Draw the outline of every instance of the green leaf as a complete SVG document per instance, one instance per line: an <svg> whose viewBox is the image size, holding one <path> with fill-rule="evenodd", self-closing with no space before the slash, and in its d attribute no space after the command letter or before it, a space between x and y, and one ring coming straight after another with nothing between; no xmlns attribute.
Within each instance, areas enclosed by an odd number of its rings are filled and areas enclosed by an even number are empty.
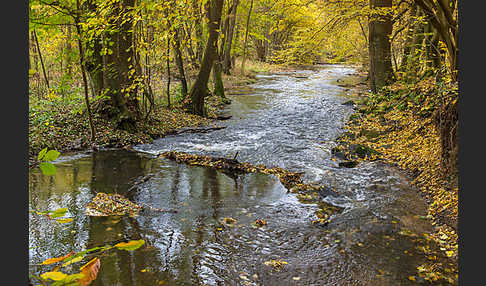
<svg viewBox="0 0 486 286"><path fill-rule="evenodd" d="M126 242L122 242L115 245L118 249L124 250L131 251L135 250L142 246L145 242L144 240L131 240L133 241Z"/></svg>
<svg viewBox="0 0 486 286"><path fill-rule="evenodd" d="M40 163L40 166L39 166L43 174L47 176L54 175L56 173L56 169L54 165L52 163L48 162L44 162Z"/></svg>
<svg viewBox="0 0 486 286"><path fill-rule="evenodd" d="M37 159L38 161L42 160L44 156L47 152L47 147L43 149L39 152Z"/></svg>
<svg viewBox="0 0 486 286"><path fill-rule="evenodd" d="M67 208L60 208L58 209L57 209L51 212L50 217L52 218L56 218L64 216L68 210Z"/></svg>
<svg viewBox="0 0 486 286"><path fill-rule="evenodd" d="M101 250L105 251L104 250L111 248L111 246L106 246L102 247L96 247L81 251L72 256L68 257L62 261L65 262L65 263L75 259L78 259L78 257L83 257L80 259L84 258L87 253L96 251L101 249ZM79 261L81 260L76 260ZM70 262L73 263L75 262Z"/></svg>
<svg viewBox="0 0 486 286"><path fill-rule="evenodd" d="M55 161L59 156L60 154L61 153L55 150L51 150L46 153L48 154L45 154L44 159L46 161Z"/></svg>

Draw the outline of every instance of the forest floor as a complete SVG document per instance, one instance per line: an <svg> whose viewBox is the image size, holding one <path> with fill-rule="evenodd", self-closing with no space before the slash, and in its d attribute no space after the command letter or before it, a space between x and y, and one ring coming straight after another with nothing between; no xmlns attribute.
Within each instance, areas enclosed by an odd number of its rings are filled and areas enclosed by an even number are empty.
<svg viewBox="0 0 486 286"><path fill-rule="evenodd" d="M358 102L356 107L358 111L350 117L346 127L346 131L338 140L340 144L338 148L332 151L344 154L348 160L383 160L395 165L411 174L414 179L412 183L421 193L428 205L428 213L423 219L430 220L435 229L431 236L425 237L439 245L440 250L449 258L450 263L443 265L436 262L437 257L430 252L424 251L428 258L428 262L417 267L418 276L432 281L443 279L450 282L458 280L458 235L457 231L458 215L458 187L457 174L450 177L445 177L440 167L441 153L441 140L436 122L439 100L444 100L443 94L456 91L457 85L451 84L442 85L430 77L413 84L396 83L385 88L383 92L368 97Z"/></svg>
<svg viewBox="0 0 486 286"><path fill-rule="evenodd" d="M98 148L129 148L133 145L151 142L166 135L171 134L182 128L192 128L217 124L217 117L216 112L223 104L220 98L213 96L206 98L208 118L189 114L185 112L177 94L179 89L179 82L173 78L171 88L171 108L167 107L166 89L166 81L157 82L153 87L156 96L155 105L147 120L136 122L138 132L132 133L116 129L114 123L95 113L92 115L96 133L94 145ZM84 99L79 95L68 98L63 98L53 95L48 95L42 100L33 99L29 104L29 167L37 166L37 155L43 148L54 149L62 153L67 152L88 150L92 148L90 129ZM247 60L245 72L243 75L238 69L230 75L222 75L226 93L230 93L232 89L256 82L255 74L288 70L289 69L281 66ZM195 79L196 71L188 71L189 79ZM92 100L89 106L95 106L96 102ZM236 64L238 68L240 64L237 60ZM208 86L212 87L211 81Z"/></svg>

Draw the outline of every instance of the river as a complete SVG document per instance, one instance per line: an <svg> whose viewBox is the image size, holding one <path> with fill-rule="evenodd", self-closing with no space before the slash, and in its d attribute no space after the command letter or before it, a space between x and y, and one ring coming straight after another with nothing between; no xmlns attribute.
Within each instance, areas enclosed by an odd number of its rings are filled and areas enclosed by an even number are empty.
<svg viewBox="0 0 486 286"><path fill-rule="evenodd" d="M37 169L31 170L29 176L29 208L39 210L67 207L73 222L62 225L31 213L29 219L29 272L35 274L45 271L46 267L37 265L46 259L120 240L144 239L147 243L135 252L113 251L102 254L100 273L92 285L405 285L414 284L407 278L416 274L418 266L425 262L423 234L432 232L432 225L425 218L427 206L416 190L410 187L410 179L403 171L379 161L360 163L356 168L342 168L332 158L331 151L353 109L343 103L354 98L351 91L339 86L338 79L353 78L355 68L337 65L323 65L313 69L257 76L258 82L227 95L232 101L225 112L233 117L219 123L226 128L206 133L183 133L162 138L151 143L135 146L136 152L123 150L105 150L64 155L55 162L57 174L47 178ZM231 158L237 155L238 161L282 167L291 171L304 172L304 182L333 188L342 195L324 197L321 205L305 202L288 192L275 176L262 174L231 175L209 168L179 164L156 156L166 150ZM83 214L85 206L97 192L124 194L133 201L159 208L177 208L179 213L142 212L138 217L89 217ZM329 206L331 221L326 227L312 223L323 204ZM137 180L150 174L151 178L131 193L126 192ZM233 218L237 222L230 226L221 225L224 218ZM266 220L268 224L260 228L253 225L256 219ZM279 269L267 264L272 260L284 262Z"/></svg>

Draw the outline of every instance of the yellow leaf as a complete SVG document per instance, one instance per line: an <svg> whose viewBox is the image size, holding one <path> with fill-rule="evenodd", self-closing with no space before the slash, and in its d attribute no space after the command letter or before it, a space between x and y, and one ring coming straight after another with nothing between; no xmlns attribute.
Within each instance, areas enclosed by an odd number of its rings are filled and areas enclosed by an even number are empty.
<svg viewBox="0 0 486 286"><path fill-rule="evenodd" d="M145 242L144 240L131 240L133 241L125 242L121 242L115 245L118 249L131 251L137 249L142 246Z"/></svg>
<svg viewBox="0 0 486 286"><path fill-rule="evenodd" d="M62 219L57 219L55 220L59 223L68 223L73 221L73 219L71 218L66 218Z"/></svg>
<svg viewBox="0 0 486 286"><path fill-rule="evenodd" d="M56 281L64 279L66 276L67 278L67 274L61 273L63 272L54 271L52 272L48 272L41 274L41 278L46 279L44 280L50 279Z"/></svg>
<svg viewBox="0 0 486 286"><path fill-rule="evenodd" d="M83 260L85 256L83 255L76 257L68 261L62 265L64 267L70 265L70 264L78 262L82 260L82 258Z"/></svg>

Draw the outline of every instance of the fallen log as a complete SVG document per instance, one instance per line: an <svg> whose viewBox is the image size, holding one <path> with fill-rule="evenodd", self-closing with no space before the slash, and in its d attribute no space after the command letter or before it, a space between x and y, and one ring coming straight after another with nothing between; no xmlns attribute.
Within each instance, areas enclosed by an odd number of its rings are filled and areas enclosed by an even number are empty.
<svg viewBox="0 0 486 286"><path fill-rule="evenodd" d="M190 128L192 127L183 128L173 131L171 134L193 133L207 133L213 131L220 130L226 128L225 126L215 126L213 127L202 127Z"/></svg>

